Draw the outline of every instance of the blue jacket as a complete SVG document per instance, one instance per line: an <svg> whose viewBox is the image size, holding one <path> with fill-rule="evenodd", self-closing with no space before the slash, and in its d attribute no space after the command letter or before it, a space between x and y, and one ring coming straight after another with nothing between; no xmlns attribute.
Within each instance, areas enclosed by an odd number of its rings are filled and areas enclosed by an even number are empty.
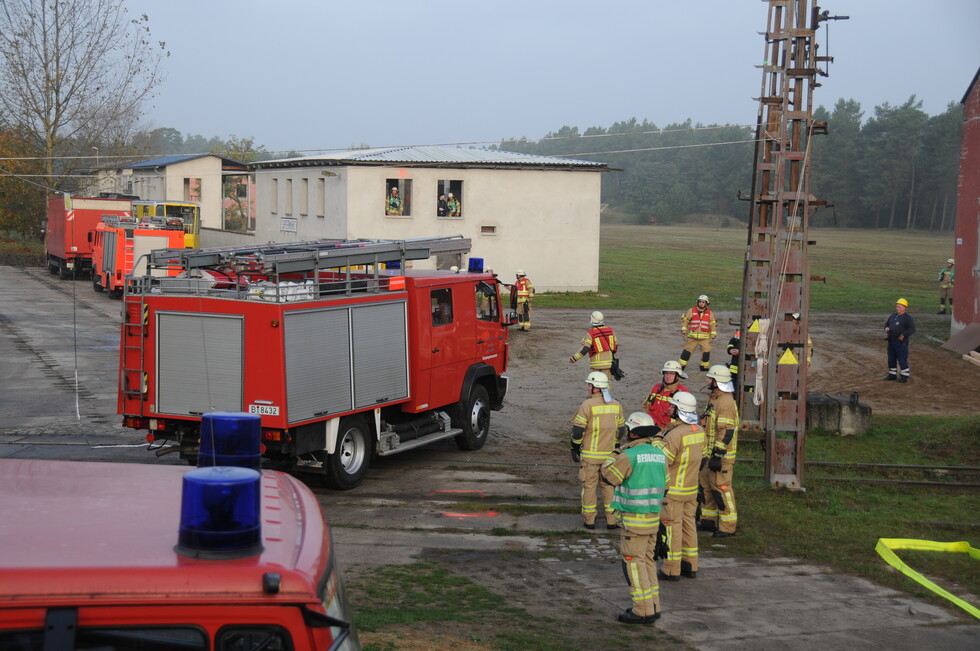
<svg viewBox="0 0 980 651"><path fill-rule="evenodd" d="M887 337L889 341L897 341L900 335L905 335L905 341L916 332L914 321L908 312L900 316L897 312L891 315L886 321L885 326L890 329L887 333Z"/></svg>

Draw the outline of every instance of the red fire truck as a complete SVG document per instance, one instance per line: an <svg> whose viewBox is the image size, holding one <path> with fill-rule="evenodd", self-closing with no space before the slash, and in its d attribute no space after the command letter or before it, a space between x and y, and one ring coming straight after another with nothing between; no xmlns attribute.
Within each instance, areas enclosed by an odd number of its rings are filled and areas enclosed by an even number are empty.
<svg viewBox="0 0 980 651"><path fill-rule="evenodd" d="M158 454L175 450L192 463L198 453L201 414L217 410L261 414L265 464L295 472L316 473L327 486L345 490L360 484L374 454L390 455L453 436L461 450L479 450L488 439L491 410L501 410L507 387L508 326L516 322L516 315L502 313L498 280L473 258L467 271L406 269L407 262L438 256L460 260L470 249L470 239L452 237L406 240L336 240L194 250L157 250L150 254L149 270L175 260L182 272L179 277L142 276L124 297L118 410L126 427L149 430L148 442L174 446L157 449Z"/></svg>
<svg viewBox="0 0 980 651"><path fill-rule="evenodd" d="M104 215L131 216L131 200L125 199L65 196L49 197L47 216L45 241L46 245L48 270L53 274L59 274L62 279L86 276L92 270L92 244L90 232L95 230Z"/></svg>
<svg viewBox="0 0 980 651"><path fill-rule="evenodd" d="M181 466L14 459L0 459L0 605L0 649L39 651L43 649L124 649L187 650L292 649L297 651L359 648L326 523L313 493L299 481L278 471L223 467L189 469Z"/></svg>
<svg viewBox="0 0 980 651"><path fill-rule="evenodd" d="M92 246L92 276L93 290L99 293L106 289L110 298L121 298L126 280L130 274L144 275L146 271L145 257L151 250L167 248L184 248L184 222L178 217L152 217L139 220L133 216L103 215L102 220L90 234ZM176 275L177 271L161 270L157 273L169 273Z"/></svg>

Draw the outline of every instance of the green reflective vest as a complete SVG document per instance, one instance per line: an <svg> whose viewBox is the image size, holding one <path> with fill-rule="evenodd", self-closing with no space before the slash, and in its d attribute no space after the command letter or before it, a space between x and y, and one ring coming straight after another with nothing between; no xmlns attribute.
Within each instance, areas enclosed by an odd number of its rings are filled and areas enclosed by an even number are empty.
<svg viewBox="0 0 980 651"><path fill-rule="evenodd" d="M629 458L631 469L629 476L619 486L615 487L612 505L614 510L632 513L659 513L664 498L667 479L667 461L662 449L648 443L625 448L621 453Z"/></svg>

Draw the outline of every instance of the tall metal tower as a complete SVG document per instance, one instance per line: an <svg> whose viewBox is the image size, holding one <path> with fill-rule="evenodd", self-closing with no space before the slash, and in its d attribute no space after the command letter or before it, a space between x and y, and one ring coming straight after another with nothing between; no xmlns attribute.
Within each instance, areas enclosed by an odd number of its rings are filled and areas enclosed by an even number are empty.
<svg viewBox="0 0 980 651"><path fill-rule="evenodd" d="M816 30L824 20L844 19L821 12L814 0L770 0L766 33L762 90L759 100L750 223L743 287L741 319L742 345L739 367L740 391L738 398L743 430L756 430L764 437L766 453L766 477L772 486L802 490L806 413L809 286L808 239L809 220L815 208L826 203L816 200L809 192L811 137L828 132L826 123L812 121L812 95L818 75L824 75L832 57L817 55Z"/></svg>

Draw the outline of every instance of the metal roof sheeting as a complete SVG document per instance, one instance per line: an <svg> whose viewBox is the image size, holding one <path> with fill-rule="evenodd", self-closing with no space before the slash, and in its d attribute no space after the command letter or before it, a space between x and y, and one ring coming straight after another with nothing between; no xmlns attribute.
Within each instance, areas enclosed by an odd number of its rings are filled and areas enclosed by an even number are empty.
<svg viewBox="0 0 980 651"><path fill-rule="evenodd" d="M275 167L308 166L318 163L337 164L392 164L454 166L564 167L589 168L600 170L608 168L605 163L567 158L541 156L496 150L455 147L413 146L409 147L381 148L337 151L303 157L255 162L252 167Z"/></svg>

